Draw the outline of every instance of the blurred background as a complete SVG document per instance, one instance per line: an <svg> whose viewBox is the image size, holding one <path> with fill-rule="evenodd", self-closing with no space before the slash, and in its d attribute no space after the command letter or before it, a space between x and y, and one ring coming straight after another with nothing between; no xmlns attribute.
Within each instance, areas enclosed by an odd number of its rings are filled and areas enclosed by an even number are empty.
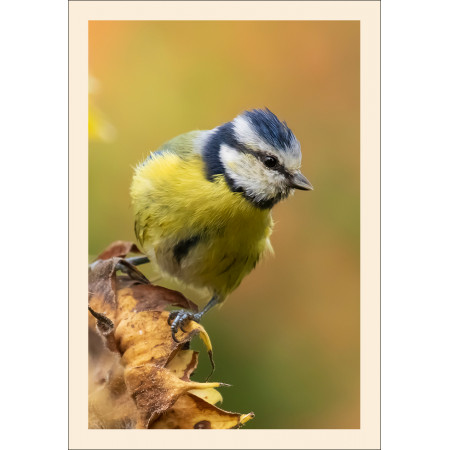
<svg viewBox="0 0 450 450"><path fill-rule="evenodd" d="M252 411L257 415L245 428L360 428L360 201L360 160L359 153L360 73L359 22L353 21L197 21L90 21L89 28L89 256L91 260L114 240L135 240L129 190L133 167L149 153L174 136L195 129L210 129L233 118L245 109L267 107L288 124L301 143L303 155L302 170L315 187L313 192L301 192L274 207L273 216L276 224L272 237L275 256L264 259L220 309L211 310L203 321L214 345L216 369L212 379L232 384L232 388L222 388L224 409L244 413ZM200 343L194 346L201 351L199 368L193 379L203 381L211 368Z"/></svg>

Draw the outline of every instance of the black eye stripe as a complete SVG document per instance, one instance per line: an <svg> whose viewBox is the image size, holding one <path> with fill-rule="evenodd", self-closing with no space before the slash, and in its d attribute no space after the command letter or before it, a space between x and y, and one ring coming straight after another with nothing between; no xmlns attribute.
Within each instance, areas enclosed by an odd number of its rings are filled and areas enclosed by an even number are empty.
<svg viewBox="0 0 450 450"><path fill-rule="evenodd" d="M261 161L265 166L266 167L273 171L276 171L282 174L287 177L291 176L290 175L290 174L277 157L273 155L268 153L256 152L250 149L246 152L251 154ZM265 163L266 158L271 158L275 159L276 163L273 167L268 167Z"/></svg>
<svg viewBox="0 0 450 450"><path fill-rule="evenodd" d="M282 174L288 178L292 176L287 170L281 163L277 157L269 153L255 151L243 144L238 142L234 137L225 143L235 149L243 153L250 154L264 163L263 159L270 156L276 158L279 164L275 167L271 168L271 170L276 171Z"/></svg>

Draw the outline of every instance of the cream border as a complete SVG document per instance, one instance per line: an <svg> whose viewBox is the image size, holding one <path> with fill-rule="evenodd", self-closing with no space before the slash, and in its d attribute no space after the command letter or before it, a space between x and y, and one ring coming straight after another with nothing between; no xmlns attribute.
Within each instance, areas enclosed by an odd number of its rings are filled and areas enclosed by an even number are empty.
<svg viewBox="0 0 450 450"><path fill-rule="evenodd" d="M69 449L179 448L243 448L380 449L380 25L380 3L376 1L291 1L235 2L173 1L166 2L70 1L69 8L69 232L69 372L70 376L69 397ZM87 128L88 100L88 20L109 20L353 20L361 20L361 430L205 430L200 433L195 430L154 430L150 433L144 430L88 430L87 425L87 332L87 317L83 300L87 289L86 267L88 251L88 142Z"/></svg>

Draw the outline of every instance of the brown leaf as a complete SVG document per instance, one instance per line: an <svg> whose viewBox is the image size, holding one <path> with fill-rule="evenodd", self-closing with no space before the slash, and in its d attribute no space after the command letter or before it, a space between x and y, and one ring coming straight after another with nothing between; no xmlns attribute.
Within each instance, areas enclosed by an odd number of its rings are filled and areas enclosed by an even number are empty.
<svg viewBox="0 0 450 450"><path fill-rule="evenodd" d="M92 264L89 268L88 282L89 294L89 300L93 297L97 297L100 302L109 310L115 310L116 308L115 296L116 292L116 266L120 258L113 258L105 261L99 260Z"/></svg>
<svg viewBox="0 0 450 450"><path fill-rule="evenodd" d="M243 415L236 413L232 413L222 410L191 393L187 393L186 395L180 396L174 405L163 415L152 424L151 428L156 429L172 429L176 428L185 429L225 429L238 428L254 417L253 413Z"/></svg>
<svg viewBox="0 0 450 450"><path fill-rule="evenodd" d="M114 325L113 321L103 314L99 313L94 310L88 305L88 309L91 314L96 320L96 328L99 333L103 338L106 346L109 350L113 351L118 351L114 334Z"/></svg>
<svg viewBox="0 0 450 450"><path fill-rule="evenodd" d="M202 339L212 360L212 348L210 339L204 328L193 320L177 333L178 342L174 341L168 323L169 312L164 310L169 306L177 306L197 312L198 307L179 292L153 285L133 266L118 256L105 260L101 259L92 264L89 271L90 381L89 412L89 428L231 428L239 426L253 416L226 412L213 405L223 399L215 388L224 385L220 383L199 383L189 380L198 363L198 353L186 348L192 338L197 335ZM119 254L123 257L133 247L126 243L113 243L101 256ZM119 267L126 274L118 277L116 272ZM101 346L98 340L100 335L104 340ZM109 350L118 352L115 358Z"/></svg>
<svg viewBox="0 0 450 450"><path fill-rule="evenodd" d="M221 403L223 402L223 398L219 391L217 389L211 388L207 388L203 389L200 389L190 392L191 393L196 396L199 397L212 405L216 405L215 404L220 402Z"/></svg>
<svg viewBox="0 0 450 450"><path fill-rule="evenodd" d="M191 390L198 389L219 387L221 383L206 383L186 382L178 378L165 368L160 367L150 364L145 364L137 367L126 368L124 374L125 382L135 401L138 410L140 414L140 419L137 428L149 428L153 422L155 420L175 403L181 395L186 393Z"/></svg>
<svg viewBox="0 0 450 450"><path fill-rule="evenodd" d="M186 334L179 344L172 339L170 327L167 323L168 313L156 311L145 311L137 313L130 313L126 311L117 326L115 333L115 337L119 345L119 349L122 355L123 364L136 366L148 363L163 367L180 347L194 335L194 333Z"/></svg>
<svg viewBox="0 0 450 450"><path fill-rule="evenodd" d="M175 355L166 365L166 368L172 372L175 376L184 381L189 381L190 376L198 365L198 352L191 350L179 350Z"/></svg>
<svg viewBox="0 0 450 450"><path fill-rule="evenodd" d="M198 352L191 350L180 350L175 355L165 366L170 371L179 378L185 381L189 381L191 375L198 365ZM215 404L224 400L221 395L215 388L203 388L192 391L192 393L210 403Z"/></svg>
<svg viewBox="0 0 450 450"><path fill-rule="evenodd" d="M105 429L128 428L135 428L139 418L138 410L135 403L128 392L124 380L124 369L119 359L110 359L109 364L109 370L102 370L97 361L95 368L100 369L96 373L93 367L90 372L95 375L90 377L90 390L88 406L89 408L89 428L101 428ZM103 364L103 368L108 367Z"/></svg>
<svg viewBox="0 0 450 450"><path fill-rule="evenodd" d="M142 254L138 247L134 243L125 241L118 240L112 243L104 250L100 254L95 260L106 260L115 257L123 258L129 253L137 253Z"/></svg>
<svg viewBox="0 0 450 450"><path fill-rule="evenodd" d="M120 302L122 304L126 302L131 306L127 307L134 310L135 312L148 311L162 311L169 306L174 306L187 309L197 313L199 307L179 292L170 289L155 285L135 284L120 290L121 299ZM132 308L131 307L132 302L128 299L124 298L128 296L135 300Z"/></svg>
<svg viewBox="0 0 450 450"><path fill-rule="evenodd" d="M169 306L175 306L188 309L194 312L198 312L198 306L193 302L189 300L181 293L167 288L151 284L142 284L134 274L132 279L130 275L117 277L116 272L117 264L127 262L122 259L115 257L105 261L99 260L92 264L89 269L89 305L93 301L95 304L94 310L107 315L113 322L117 304L116 296L119 291L122 297L120 301L120 310L127 308L129 311L134 310L138 312L148 310L162 311ZM134 268L135 272L139 273L138 269Z"/></svg>

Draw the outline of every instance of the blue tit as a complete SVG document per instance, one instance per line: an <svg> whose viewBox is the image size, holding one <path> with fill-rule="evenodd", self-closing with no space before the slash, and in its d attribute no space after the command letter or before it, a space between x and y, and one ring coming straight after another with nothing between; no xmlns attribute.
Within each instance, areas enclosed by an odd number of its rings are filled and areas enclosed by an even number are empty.
<svg viewBox="0 0 450 450"><path fill-rule="evenodd" d="M207 289L212 297L203 310L195 314L184 310L172 311L169 318L173 337L190 320L198 321L213 306L224 301L229 294L238 287L245 276L253 269L264 254L272 251L270 240L273 224L271 213L273 206L293 193L295 189L312 190L312 185L300 171L302 156L300 144L288 126L267 109L255 109L242 113L232 120L211 130L191 131L168 141L136 167L131 186L131 195L135 217L135 234L144 252L163 274L176 279L189 286Z"/></svg>

